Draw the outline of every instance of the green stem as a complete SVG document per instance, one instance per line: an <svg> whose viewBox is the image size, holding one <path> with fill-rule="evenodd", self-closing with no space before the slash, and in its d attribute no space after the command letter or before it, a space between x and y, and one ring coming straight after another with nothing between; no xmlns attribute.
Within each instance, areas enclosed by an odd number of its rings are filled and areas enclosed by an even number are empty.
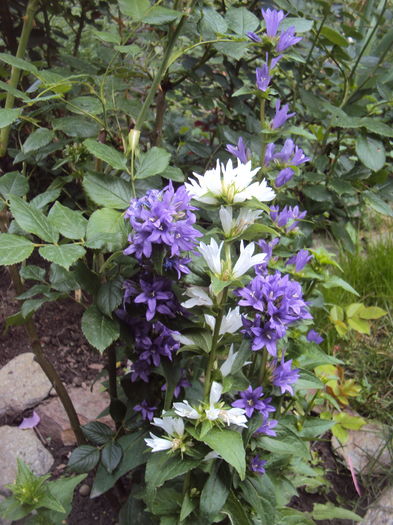
<svg viewBox="0 0 393 525"><path fill-rule="evenodd" d="M159 69L153 80L152 84L145 100L139 114L135 125L135 129L140 130L146 122L146 114L156 93L158 87L167 69L170 57L175 43L186 20L188 15L183 15L174 31L170 36L166 50Z"/></svg>
<svg viewBox="0 0 393 525"><path fill-rule="evenodd" d="M315 399L316 399L319 393L319 391L317 390L307 405L304 415L302 417L300 423L299 421L300 429L302 428L309 413L314 404Z"/></svg>
<svg viewBox="0 0 393 525"><path fill-rule="evenodd" d="M33 25L35 15L38 5L39 0L29 0L26 10L22 31L16 55L16 58L22 58L24 57L27 45ZM6 154L8 146L11 124L0 130L0 158ZM21 69L12 66L11 73L9 82L9 86L16 89L18 85L21 73ZM11 93L7 93L4 109L13 109L15 97Z"/></svg>
<svg viewBox="0 0 393 525"><path fill-rule="evenodd" d="M204 393L204 398L206 402L209 396L211 385L211 377L215 361L216 361L216 355L217 345L219 337L219 333L221 326L222 321L224 314L224 308L226 303L228 292L228 288L225 288L223 292L222 298L218 314L215 320L215 325L212 339L211 348L209 355L209 359L207 369L205 374Z"/></svg>
<svg viewBox="0 0 393 525"><path fill-rule="evenodd" d="M266 100L265 98L261 98L260 103L260 118L261 130L263 131L265 124L265 110ZM263 133L261 133L261 146L260 159L260 163L261 169L264 165L264 162L266 146L266 142L265 137Z"/></svg>
<svg viewBox="0 0 393 525"><path fill-rule="evenodd" d="M306 70L314 49L316 45L318 40L324 24L328 16L328 11L324 16L319 26L314 39L312 45L308 54L306 60L301 69L300 73L300 77L302 80L303 76L303 75Z"/></svg>
<svg viewBox="0 0 393 525"><path fill-rule="evenodd" d="M261 367L259 372L258 383L261 387L262 386L265 378L266 372L267 358L268 356L266 348L265 348L262 353L262 356Z"/></svg>

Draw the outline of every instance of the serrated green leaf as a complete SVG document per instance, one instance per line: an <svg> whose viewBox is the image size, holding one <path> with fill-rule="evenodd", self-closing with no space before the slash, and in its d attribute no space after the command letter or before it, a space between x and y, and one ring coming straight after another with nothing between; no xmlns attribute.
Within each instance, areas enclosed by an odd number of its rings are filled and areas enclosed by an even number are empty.
<svg viewBox="0 0 393 525"><path fill-rule="evenodd" d="M74 272L68 271L64 268L54 263L52 263L50 267L49 278L52 288L59 291L64 292L69 292L76 289L81 288L77 280Z"/></svg>
<svg viewBox="0 0 393 525"><path fill-rule="evenodd" d="M22 266L19 273L22 278L27 280L29 279L33 280L44 281L46 272L44 268L41 268L35 265L29 265L25 266Z"/></svg>
<svg viewBox="0 0 393 525"><path fill-rule="evenodd" d="M365 307L367 306L362 305L362 307L358 313L358 315L361 319L372 320L378 319L386 315L387 313L386 311L379 307L375 306Z"/></svg>
<svg viewBox="0 0 393 525"><path fill-rule="evenodd" d="M96 303L101 312L110 317L111 317L113 312L121 303L124 294L123 285L123 278L116 278L106 282L101 285L96 297Z"/></svg>
<svg viewBox="0 0 393 525"><path fill-rule="evenodd" d="M127 241L127 229L122 212L107 208L102 208L104 209L97 210L91 215L88 222L86 235L87 241L86 246L95 249L102 249L111 252L124 248Z"/></svg>
<svg viewBox="0 0 393 525"><path fill-rule="evenodd" d="M132 18L137 21L141 20L146 11L151 7L149 0L119 0L119 6L122 13Z"/></svg>
<svg viewBox="0 0 393 525"><path fill-rule="evenodd" d="M51 122L53 130L62 132L70 137L87 138L97 136L100 128L99 124L95 121L86 118L80 117L68 116L52 120Z"/></svg>
<svg viewBox="0 0 393 525"><path fill-rule="evenodd" d="M294 27L297 34L298 33L302 33L310 31L314 25L314 21L303 18L293 17L288 17L284 18L281 22L279 27L280 31L284 31L290 27Z"/></svg>
<svg viewBox="0 0 393 525"><path fill-rule="evenodd" d="M373 138L360 135L356 140L356 152L359 158L364 165L368 168L375 172L380 170L384 165L386 160L386 156L385 149L383 143Z"/></svg>
<svg viewBox="0 0 393 525"><path fill-rule="evenodd" d="M367 190L362 193L362 195L366 203L376 211L381 214L393 217L393 211L390 205L383 200L383 198L370 190Z"/></svg>
<svg viewBox="0 0 393 525"><path fill-rule="evenodd" d="M157 5L156 5L147 10L143 15L142 22L152 25L159 25L168 23L172 22L181 16L182 13L178 11Z"/></svg>
<svg viewBox="0 0 393 525"><path fill-rule="evenodd" d="M145 479L148 487L148 492L152 493L157 488L163 485L167 481L175 478L186 473L199 465L200 461L192 459L184 458L180 461L178 456L169 455L165 452L159 452L151 453L148 459L146 467Z"/></svg>
<svg viewBox="0 0 393 525"><path fill-rule="evenodd" d="M38 69L34 65L27 61L21 58L18 58L12 55L4 53L0 53L0 60L12 66L22 70L27 71L35 75L38 73Z"/></svg>
<svg viewBox="0 0 393 525"><path fill-rule="evenodd" d="M273 228L263 224L252 224L244 232L241 237L242 239L251 241L256 240L260 240L263 234L268 233L274 236L278 235L276 231Z"/></svg>
<svg viewBox="0 0 393 525"><path fill-rule="evenodd" d="M116 209L124 209L128 207L132 196L131 184L118 177L107 175L89 174L83 178L83 186L88 196L98 205Z"/></svg>
<svg viewBox="0 0 393 525"><path fill-rule="evenodd" d="M223 509L222 508L222 513L227 515L230 521L231 525L252 525L252 521L247 515L245 511L244 506L236 496L233 492L231 492Z"/></svg>
<svg viewBox="0 0 393 525"><path fill-rule="evenodd" d="M82 319L82 330L88 342L102 353L107 348L118 338L120 334L118 322L105 316L99 311L97 307L93 305L88 308L84 313Z"/></svg>
<svg viewBox="0 0 393 525"><path fill-rule="evenodd" d="M247 31L255 31L259 25L259 19L250 11L244 7L234 8L236 7L231 7L227 12L225 16L225 20L228 24L228 28L235 32L237 35L245 36Z"/></svg>
<svg viewBox="0 0 393 525"><path fill-rule="evenodd" d="M22 152L25 154L35 151L39 150L47 145L52 141L54 136L54 132L46 128L39 128L30 134L22 146Z"/></svg>
<svg viewBox="0 0 393 525"><path fill-rule="evenodd" d="M85 255L86 251L84 247L79 245L73 244L64 244L62 245L46 245L39 248L39 252L41 256L45 259L49 261L57 264L63 267L68 271L69 267L79 259Z"/></svg>
<svg viewBox="0 0 393 525"><path fill-rule="evenodd" d="M364 320L359 318L353 317L347 320L348 325L357 332L369 335L370 333L370 323L366 320Z"/></svg>
<svg viewBox="0 0 393 525"><path fill-rule="evenodd" d="M11 194L21 197L27 194L29 187L27 178L18 172L9 172L0 178L0 192L6 199Z"/></svg>
<svg viewBox="0 0 393 525"><path fill-rule="evenodd" d="M69 459L68 467L74 472L79 473L83 473L88 472L94 468L97 464L100 458L100 453L98 449L92 446L88 445L83 445L73 450Z"/></svg>
<svg viewBox="0 0 393 525"><path fill-rule="evenodd" d="M6 109L0 108L0 128L3 128L8 126L18 119L22 112L22 110L18 108L14 109Z"/></svg>
<svg viewBox="0 0 393 525"><path fill-rule="evenodd" d="M339 277L333 276L329 276L329 280L323 283L322 284L323 287L328 289L338 287L343 289L357 296L359 296L358 292L348 283L341 278Z"/></svg>
<svg viewBox="0 0 393 525"><path fill-rule="evenodd" d="M300 391L312 389L325 389L324 383L317 378L312 372L305 370L300 370L299 378L296 382L294 386L296 391Z"/></svg>
<svg viewBox="0 0 393 525"><path fill-rule="evenodd" d="M92 139L86 139L83 143L89 152L95 157L105 162L115 169L124 171L126 168L126 159L124 155L111 146L106 145Z"/></svg>
<svg viewBox="0 0 393 525"><path fill-rule="evenodd" d="M147 152L141 155L137 166L136 175L136 179L142 179L156 175L161 173L168 168L169 162L171 155L165 150L163 148L153 147Z"/></svg>
<svg viewBox="0 0 393 525"><path fill-rule="evenodd" d="M81 427L84 435L92 444L97 445L104 445L110 441L111 441L114 436L113 430L107 425L99 421L92 421Z"/></svg>
<svg viewBox="0 0 393 525"><path fill-rule="evenodd" d="M118 466L122 458L123 452L121 447L119 443L115 441L111 441L103 449L101 455L101 459L102 463L107 471L110 475Z"/></svg>
<svg viewBox="0 0 393 525"><path fill-rule="evenodd" d="M5 234L0 234L0 265L11 265L16 264L23 261L29 257L33 251L35 246L31 241L23 237L12 234L3 233Z"/></svg>
<svg viewBox="0 0 393 525"><path fill-rule="evenodd" d="M324 25L321 30L320 33L322 35L326 38L332 43L341 47L347 47L349 44L348 40L334 29L328 26Z"/></svg>
<svg viewBox="0 0 393 525"><path fill-rule="evenodd" d="M224 460L235 468L242 480L245 478L245 471L246 467L245 462L245 452L243 442L241 436L238 432L232 430L213 428L203 437L202 441L221 456Z"/></svg>
<svg viewBox="0 0 393 525"><path fill-rule="evenodd" d="M202 23L207 29L213 33L218 34L216 33L224 34L227 30L227 24L224 18L214 9L210 7L207 7L202 10L203 12L203 16Z"/></svg>
<svg viewBox="0 0 393 525"><path fill-rule="evenodd" d="M81 239L85 237L88 221L83 217L82 213L71 209L63 205L59 202L56 202L51 209L48 215L48 219L59 232L65 237L69 239Z"/></svg>
<svg viewBox="0 0 393 525"><path fill-rule="evenodd" d="M79 96L69 101L69 109L72 113L81 114L89 113L91 115L100 115L103 111L103 107L100 101L97 97L89 96Z"/></svg>
<svg viewBox="0 0 393 525"><path fill-rule="evenodd" d="M10 209L13 216L18 225L24 230L37 236L46 241L55 243L58 241L59 235L58 231L53 227L47 218L42 212L19 197L15 196L10 196Z"/></svg>
<svg viewBox="0 0 393 525"><path fill-rule="evenodd" d="M223 468L220 469L220 462L216 462L213 467L203 488L200 497L200 509L201 515L210 518L215 516L221 509L225 503L229 493L230 484L228 482L228 477L225 477Z"/></svg>

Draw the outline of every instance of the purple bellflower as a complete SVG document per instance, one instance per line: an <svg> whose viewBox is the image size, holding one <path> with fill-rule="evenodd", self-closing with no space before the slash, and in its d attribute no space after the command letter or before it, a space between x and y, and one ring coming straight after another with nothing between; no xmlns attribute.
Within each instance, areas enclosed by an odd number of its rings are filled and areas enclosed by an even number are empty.
<svg viewBox="0 0 393 525"><path fill-rule="evenodd" d="M280 212L279 206L272 206L270 209L270 215L273 221L281 228L286 228L286 232L288 233L293 230L298 226L300 220L304 219L307 213L306 211L300 212L299 208L298 206L292 207L285 206Z"/></svg>
<svg viewBox="0 0 393 525"><path fill-rule="evenodd" d="M253 472L257 473L261 475L265 473L265 468L264 468L267 462L267 461L262 459L258 456L256 455L251 458L249 465L249 469Z"/></svg>
<svg viewBox="0 0 393 525"><path fill-rule="evenodd" d="M259 90L266 92L267 89L270 83L271 77L268 65L266 64L265 64L261 67L256 68L256 84Z"/></svg>
<svg viewBox="0 0 393 525"><path fill-rule="evenodd" d="M178 383L177 384L174 390L174 398L178 398L179 397L181 393L181 389L185 389L186 388L191 387L191 383L189 382L185 376L185 371L186 370L182 369L182 376ZM161 391L166 391L167 389L167 385L166 383L161 387Z"/></svg>
<svg viewBox="0 0 393 525"><path fill-rule="evenodd" d="M278 421L276 420L270 420L266 417L264 420L262 424L256 431L257 434L262 433L266 435L274 437L277 435L275 430L274 432L273 428L274 428L278 425Z"/></svg>
<svg viewBox="0 0 393 525"><path fill-rule="evenodd" d="M154 411L158 409L157 408L156 406L149 406L147 401L145 400L144 400L139 404L133 407L136 412L141 412L141 415L143 419L151 422L154 416Z"/></svg>
<svg viewBox="0 0 393 525"><path fill-rule="evenodd" d="M292 386L299 378L299 369L292 369L292 360L285 362L283 355L282 360L280 365L276 367L273 373L273 384L281 389L281 395L288 391L293 397L294 393Z"/></svg>
<svg viewBox="0 0 393 525"><path fill-rule="evenodd" d="M260 399L263 394L263 390L261 386L256 388L253 390L251 384L245 391L239 392L240 398L234 401L231 406L237 408L241 408L245 410L245 413L248 418L252 417L254 410L260 411L265 409L265 403Z"/></svg>
<svg viewBox="0 0 393 525"><path fill-rule="evenodd" d="M319 333L312 329L308 332L308 333L306 337L309 342L313 342L317 344L318 344L322 343L324 339Z"/></svg>
<svg viewBox="0 0 393 525"><path fill-rule="evenodd" d="M295 28L296 27L292 26L285 31L280 35L279 40L276 47L277 52L281 53L290 47L302 40L302 37L296 37L295 34Z"/></svg>
<svg viewBox="0 0 393 525"><path fill-rule="evenodd" d="M242 137L241 136L238 140L237 146L235 146L228 144L226 146L226 150L230 153L235 156L239 159L241 163L246 164L251 158L251 151L248 147L247 149Z"/></svg>
<svg viewBox="0 0 393 525"><path fill-rule="evenodd" d="M262 253L266 254L265 260L261 263L253 267L256 273L263 275L266 273L269 261L272 257L274 247L280 242L280 238L276 237L278 238L271 239L270 243L262 239L262 240L258 241L258 245L261 249Z"/></svg>
<svg viewBox="0 0 393 525"><path fill-rule="evenodd" d="M289 105L287 104L286 104L281 107L281 101L277 99L275 107L275 114L273 118L271 123L271 127L272 129L276 129L280 127L290 118L296 114L295 112L291 113L288 113L289 109Z"/></svg>
<svg viewBox="0 0 393 525"><path fill-rule="evenodd" d="M264 19L266 27L266 32L269 37L275 37L277 33L279 25L285 16L282 10L278 11L273 9L267 8L266 10L262 9L262 15Z"/></svg>
<svg viewBox="0 0 393 525"><path fill-rule="evenodd" d="M304 249L303 249L298 252L298 253L287 260L285 264L287 265L292 264L294 264L296 272L300 272L312 258L313 257L308 250Z"/></svg>
<svg viewBox="0 0 393 525"><path fill-rule="evenodd" d="M256 43L259 43L263 40L254 32L247 32L246 35L251 40Z"/></svg>

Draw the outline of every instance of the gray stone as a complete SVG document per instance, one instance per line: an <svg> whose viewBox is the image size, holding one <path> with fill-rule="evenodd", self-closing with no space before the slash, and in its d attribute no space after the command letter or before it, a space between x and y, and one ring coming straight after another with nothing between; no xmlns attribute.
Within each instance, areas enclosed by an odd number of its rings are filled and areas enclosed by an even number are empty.
<svg viewBox="0 0 393 525"><path fill-rule="evenodd" d="M26 409L34 406L48 396L52 386L50 382L40 367L38 363L34 361L34 353L23 353L14 358L0 370L0 416L6 414L18 414Z"/></svg>
<svg viewBox="0 0 393 525"><path fill-rule="evenodd" d="M40 428L40 432L43 436L62 441L64 445L72 445L76 443L75 437L64 409L58 397L54 397L38 406L36 411L41 418ZM95 383L91 391L87 386L83 387L69 387L68 392L79 418L81 426L93 420L97 419L101 412L108 408L110 400L107 392L102 391L102 387L99 383ZM104 416L98 420L113 427L113 419L109 416Z"/></svg>
<svg viewBox="0 0 393 525"><path fill-rule="evenodd" d="M388 487L377 500L375 503L370 506L361 524L362 525L393 525L393 487Z"/></svg>
<svg viewBox="0 0 393 525"><path fill-rule="evenodd" d="M392 461L392 456L390 452L389 435L389 431L382 424L376 423L368 423L359 430L353 430L349 431L349 438L343 446L333 435L332 440L332 445L334 452L344 459L349 468L351 461L354 469L358 473L372 473L376 474L386 472L386 468L390 468Z"/></svg>
<svg viewBox="0 0 393 525"><path fill-rule="evenodd" d="M0 427L0 489L6 484L12 483L16 480L17 466L17 459L18 457L26 463L36 475L43 475L49 471L54 461L50 452L45 448L37 437L33 429L29 429L23 430L16 427L6 426Z"/></svg>

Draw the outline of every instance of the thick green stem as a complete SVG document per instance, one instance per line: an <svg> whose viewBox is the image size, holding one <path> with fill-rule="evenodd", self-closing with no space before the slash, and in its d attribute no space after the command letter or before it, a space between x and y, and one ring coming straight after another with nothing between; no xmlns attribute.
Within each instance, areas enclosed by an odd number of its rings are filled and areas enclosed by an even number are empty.
<svg viewBox="0 0 393 525"><path fill-rule="evenodd" d="M268 356L266 348L265 348L262 353L261 367L260 368L258 380L258 384L262 386L265 378L266 372L267 358Z"/></svg>
<svg viewBox="0 0 393 525"><path fill-rule="evenodd" d="M224 314L224 310L226 302L228 292L228 288L225 288L223 292L221 303L219 309L219 311L215 320L215 325L212 340L211 349L209 355L209 359L205 375L204 390L204 398L206 402L209 396L211 385L211 377L215 361L216 361L216 353L220 330L222 321Z"/></svg>
<svg viewBox="0 0 393 525"><path fill-rule="evenodd" d="M23 27L16 55L16 58L22 58L24 57L27 45L34 22L34 17L38 6L39 0L29 0L24 18ZM0 158L6 154L8 146L11 125L8 125L0 130ZM18 85L21 73L20 69L16 67L12 67L11 74L9 82L9 86L16 89ZM4 109L12 109L14 105L14 97L11 93L7 93Z"/></svg>
<svg viewBox="0 0 393 525"><path fill-rule="evenodd" d="M265 110L266 100L265 98L261 98L260 103L260 117L261 131L263 131L265 127ZM260 162L260 166L262 167L264 166L264 162L266 146L266 138L264 134L265 133L261 133L261 141Z"/></svg>
<svg viewBox="0 0 393 525"><path fill-rule="evenodd" d="M140 130L146 122L146 114L157 91L159 85L166 71L171 54L175 43L187 18L188 15L183 15L173 33L170 35L167 47L165 53L158 71L154 78L151 86L137 119L135 126L135 130Z"/></svg>

